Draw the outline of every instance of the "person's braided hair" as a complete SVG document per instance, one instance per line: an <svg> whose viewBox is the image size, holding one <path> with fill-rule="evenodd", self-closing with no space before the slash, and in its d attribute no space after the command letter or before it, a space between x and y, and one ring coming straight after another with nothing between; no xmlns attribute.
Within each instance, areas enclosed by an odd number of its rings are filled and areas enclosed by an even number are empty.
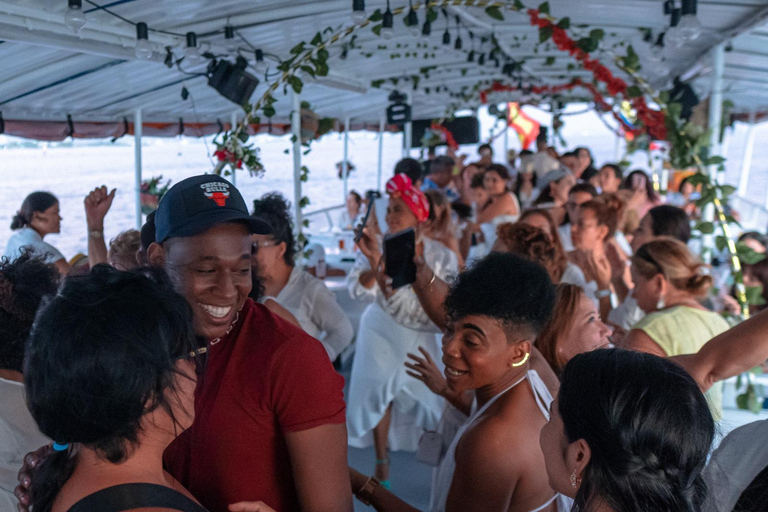
<svg viewBox="0 0 768 512"><path fill-rule="evenodd" d="M582 440L589 446L590 458L581 475L582 482L575 498L576 510L589 510L597 500L623 512L646 512L652 510L671 512L697 512L706 494L706 485L701 475L714 437L715 426L705 398L694 379L678 365L667 359L644 353L617 349L604 349L577 355L567 364L563 373L557 403L567 441L571 443Z"/></svg>

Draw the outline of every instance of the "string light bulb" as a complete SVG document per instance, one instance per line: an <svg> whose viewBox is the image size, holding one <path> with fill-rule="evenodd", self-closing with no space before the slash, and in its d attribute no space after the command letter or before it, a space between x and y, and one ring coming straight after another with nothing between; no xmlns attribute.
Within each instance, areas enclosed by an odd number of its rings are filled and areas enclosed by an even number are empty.
<svg viewBox="0 0 768 512"><path fill-rule="evenodd" d="M136 34L137 42L135 48L135 54L138 59L145 60L151 59L153 52L153 48L151 44L148 40L148 28L147 24L143 22L136 23Z"/></svg>
<svg viewBox="0 0 768 512"><path fill-rule="evenodd" d="M78 33L86 24L87 20L82 8L82 0L68 0L68 8L64 19L66 26L76 33Z"/></svg>
<svg viewBox="0 0 768 512"><path fill-rule="evenodd" d="M412 5L412 0L409 0L410 9L405 20L407 26L408 26L411 33L414 37L418 37L421 31L419 24L418 16Z"/></svg>
<svg viewBox="0 0 768 512"><path fill-rule="evenodd" d="M352 19L355 23L359 23L365 21L367 18L365 7L365 0L353 0L353 4Z"/></svg>
<svg viewBox="0 0 768 512"><path fill-rule="evenodd" d="M197 37L195 32L188 32L186 35L186 46L184 52L184 62L188 64L193 66L200 63L202 59L197 43Z"/></svg>
<svg viewBox="0 0 768 512"><path fill-rule="evenodd" d="M665 42L675 48L682 48L687 43L687 39L682 31L678 30L682 15L682 10L679 8L673 8L671 15L671 20L670 27L665 34Z"/></svg>
<svg viewBox="0 0 768 512"><path fill-rule="evenodd" d="M422 27L421 35L424 37L429 37L431 34L431 22L427 18Z"/></svg>
<svg viewBox="0 0 768 512"><path fill-rule="evenodd" d="M382 24L381 35L386 39L391 39L394 34L394 17L392 12L390 9L389 0L387 0L387 9L383 15Z"/></svg>
<svg viewBox="0 0 768 512"><path fill-rule="evenodd" d="M236 53L237 49L237 45L235 39L235 28L231 25L226 25L224 28L225 43L225 47L228 53L232 54Z"/></svg>
<svg viewBox="0 0 768 512"><path fill-rule="evenodd" d="M449 20L448 16L447 11L443 10L443 12L445 16L446 22L446 26L442 41L443 45L450 45L451 39L449 31Z"/></svg>
<svg viewBox="0 0 768 512"><path fill-rule="evenodd" d="M697 16L697 0L682 0L681 18L677 28L685 42L691 42L697 40L702 34L704 30Z"/></svg>
<svg viewBox="0 0 768 512"><path fill-rule="evenodd" d="M460 25L460 20L458 16L456 16L457 32L457 37L455 41L454 48L457 50L461 50L463 46L463 43L461 38Z"/></svg>

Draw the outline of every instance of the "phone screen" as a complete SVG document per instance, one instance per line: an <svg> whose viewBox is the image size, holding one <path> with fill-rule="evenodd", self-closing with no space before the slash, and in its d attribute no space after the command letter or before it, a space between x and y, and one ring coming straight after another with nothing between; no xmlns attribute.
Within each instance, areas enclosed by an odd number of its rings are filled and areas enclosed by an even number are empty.
<svg viewBox="0 0 768 512"><path fill-rule="evenodd" d="M416 266L414 261L416 240L415 239L415 232L412 228L397 233L385 236L384 241L384 257L386 270L386 274L392 279L392 287L395 289L415 282L416 278Z"/></svg>

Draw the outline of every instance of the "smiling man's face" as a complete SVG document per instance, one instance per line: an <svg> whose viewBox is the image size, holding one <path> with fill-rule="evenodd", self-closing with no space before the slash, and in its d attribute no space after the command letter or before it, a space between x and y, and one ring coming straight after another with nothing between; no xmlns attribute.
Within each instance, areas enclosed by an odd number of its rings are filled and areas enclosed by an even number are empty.
<svg viewBox="0 0 768 512"><path fill-rule="evenodd" d="M176 288L189 302L193 310L197 333L210 339L223 337L247 298L252 288L251 271L251 235L247 227L240 223L226 223L217 225L198 235L170 239L163 244L152 244L149 251L150 264L164 267L173 281Z"/></svg>

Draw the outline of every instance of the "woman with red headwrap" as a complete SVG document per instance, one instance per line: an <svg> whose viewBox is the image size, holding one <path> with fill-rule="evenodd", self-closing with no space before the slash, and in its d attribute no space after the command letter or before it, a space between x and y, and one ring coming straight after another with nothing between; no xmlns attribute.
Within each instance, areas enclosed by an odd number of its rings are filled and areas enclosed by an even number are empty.
<svg viewBox="0 0 768 512"><path fill-rule="evenodd" d="M434 360L440 361L439 328L429 319L410 284L392 291L383 266L381 242L367 227L358 245L360 252L356 265L348 277L348 286L352 298L371 302L361 317L347 403L347 421L350 445L362 448L374 443L377 457L375 475L387 486L389 478L388 449L415 451L423 430L435 430L444 406L444 400L431 392L420 382L407 376L403 364L409 352L416 352L420 346L427 348ZM389 181L386 188L389 197L386 218L389 233L396 233L409 228L417 228L429 219L429 205L426 197L405 174L398 174ZM436 277L445 280L458 272L457 256L440 243L423 237L424 258Z"/></svg>

